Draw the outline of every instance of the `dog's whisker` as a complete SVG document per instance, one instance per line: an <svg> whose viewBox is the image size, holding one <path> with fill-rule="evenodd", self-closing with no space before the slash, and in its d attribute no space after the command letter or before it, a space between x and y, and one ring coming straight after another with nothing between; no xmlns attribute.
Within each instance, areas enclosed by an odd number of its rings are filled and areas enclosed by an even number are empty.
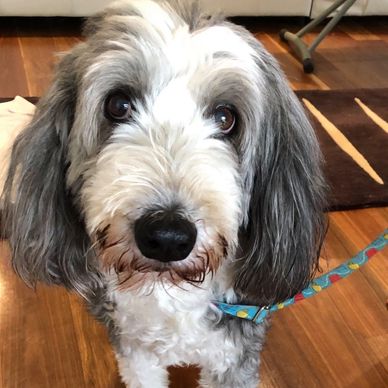
<svg viewBox="0 0 388 388"><path fill-rule="evenodd" d="M116 246L124 242L125 242L125 238L123 237L115 241L104 247L104 250L106 250Z"/></svg>
<svg viewBox="0 0 388 388"><path fill-rule="evenodd" d="M96 233L97 244L98 242L102 248L103 246L104 248L110 225L110 224L107 224L102 230L98 229Z"/></svg>

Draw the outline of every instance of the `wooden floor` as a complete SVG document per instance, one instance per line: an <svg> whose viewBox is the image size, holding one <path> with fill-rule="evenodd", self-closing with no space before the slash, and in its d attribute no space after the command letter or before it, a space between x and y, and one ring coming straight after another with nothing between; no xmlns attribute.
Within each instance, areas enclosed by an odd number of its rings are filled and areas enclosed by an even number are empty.
<svg viewBox="0 0 388 388"><path fill-rule="evenodd" d="M314 298L277 313L273 317L273 326L263 353L261 371L262 387L330 387L373 388L388 387L388 314L386 305L388 296L388 249L375 257L361 270ZM39 287L36 292L27 289L11 270L6 244L0 246L0 388L61 388L76 387L99 388L122 387L117 372L117 367L104 330L86 312L79 298L58 288ZM323 42L315 56L316 72L312 75L305 75L297 61L277 36L277 31L286 26L293 30L300 28L300 21L273 22L266 20L244 21L271 52L278 58L294 89L331 89L388 87L388 19L378 18L365 20L350 19L344 22ZM78 23L65 23L60 19L48 23L9 21L0 20L0 97L19 96L40 96L47 87L55 58L53 53L69 49L79 41ZM326 271L358 252L388 226L388 208L372 209L331 213L329 230L322 254L322 269ZM172 369L172 387L194 388L198 371L194 368ZM315 33L306 37L309 42L315 37Z"/></svg>

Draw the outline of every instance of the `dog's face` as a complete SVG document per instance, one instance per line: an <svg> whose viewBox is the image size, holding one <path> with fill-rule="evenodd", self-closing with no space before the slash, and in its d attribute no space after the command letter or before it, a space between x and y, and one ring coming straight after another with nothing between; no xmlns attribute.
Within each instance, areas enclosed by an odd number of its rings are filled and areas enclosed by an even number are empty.
<svg viewBox="0 0 388 388"><path fill-rule="evenodd" d="M70 165L68 175L69 187L81 178L80 201L91 240L98 240L103 265L108 268L113 266L126 286L135 284L147 278L198 281L209 271L215 271L228 254L234 253L238 240L238 231L247 215L249 185L253 172L251 167L258 138L257 131L248 124L262 120L263 77L256 63L259 59L254 49L228 25L217 25L191 30L188 24L170 9L152 2L139 2L126 9L124 15L109 14L95 27L96 31L87 44L99 49L87 55L87 63L77 94L78 98L74 125L70 133Z"/></svg>
<svg viewBox="0 0 388 388"><path fill-rule="evenodd" d="M16 191L15 208L7 211L15 266L24 278L58 281L82 291L100 270L116 273L120 287L132 287L161 280L176 283L183 281L202 282L207 272L214 272L226 261L230 263L230 284L245 298L269 302L286 296L300 288L310 277L323 234L322 199L323 186L319 166L319 153L313 132L273 59L248 32L227 22L203 17L194 9L173 8L169 3L148 1L124 2L113 6L89 21L87 26L88 38L62 60L53 87L42 100L32 123L15 145L5 193L5 204L10 203L11 193Z"/></svg>

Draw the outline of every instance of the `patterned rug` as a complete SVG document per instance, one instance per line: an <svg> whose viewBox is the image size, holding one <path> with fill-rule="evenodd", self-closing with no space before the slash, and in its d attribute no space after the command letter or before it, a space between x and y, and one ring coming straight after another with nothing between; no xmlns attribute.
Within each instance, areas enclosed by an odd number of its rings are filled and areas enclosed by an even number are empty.
<svg viewBox="0 0 388 388"><path fill-rule="evenodd" d="M388 89L376 89L370 90L364 89L362 90L334 91L300 91L296 93L302 101L312 120L321 145L325 160L325 174L330 187L330 210L339 210L370 207L375 206L383 206L388 204Z"/></svg>
<svg viewBox="0 0 388 388"><path fill-rule="evenodd" d="M341 210L388 205L388 89L361 89L363 90L331 91L300 91L296 92L310 116L319 139L325 160L324 171L330 188L329 201L329 210ZM35 104L38 98L27 98ZM10 99L0 99L2 103Z"/></svg>

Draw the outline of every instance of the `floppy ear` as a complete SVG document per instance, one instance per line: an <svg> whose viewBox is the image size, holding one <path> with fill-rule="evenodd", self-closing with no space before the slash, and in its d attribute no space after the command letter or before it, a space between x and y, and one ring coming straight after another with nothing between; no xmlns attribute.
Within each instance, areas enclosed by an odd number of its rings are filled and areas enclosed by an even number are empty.
<svg viewBox="0 0 388 388"><path fill-rule="evenodd" d="M281 301L297 293L307 285L317 268L320 248L326 231L324 212L326 190L321 169L321 155L315 134L299 102L287 83L276 62L267 54L261 53L260 72L265 78L266 101L263 110L263 119L257 129L258 138L255 161L252 167L255 171L250 194L250 201L248 213L248 225L240 229L240 258L235 263L235 288L244 299L265 305Z"/></svg>
<svg viewBox="0 0 388 388"><path fill-rule="evenodd" d="M13 146L10 163L2 197L4 227L10 241L13 265L18 274L31 286L40 280L51 284L61 284L85 294L92 282L97 280L90 270L91 264L86 256L90 243L84 228L83 221L73 204L71 196L66 187L66 162L68 135L72 125L76 100L76 76L73 66L75 54L71 53L64 57L59 65L55 80L45 97L40 100L31 123L17 138Z"/></svg>

